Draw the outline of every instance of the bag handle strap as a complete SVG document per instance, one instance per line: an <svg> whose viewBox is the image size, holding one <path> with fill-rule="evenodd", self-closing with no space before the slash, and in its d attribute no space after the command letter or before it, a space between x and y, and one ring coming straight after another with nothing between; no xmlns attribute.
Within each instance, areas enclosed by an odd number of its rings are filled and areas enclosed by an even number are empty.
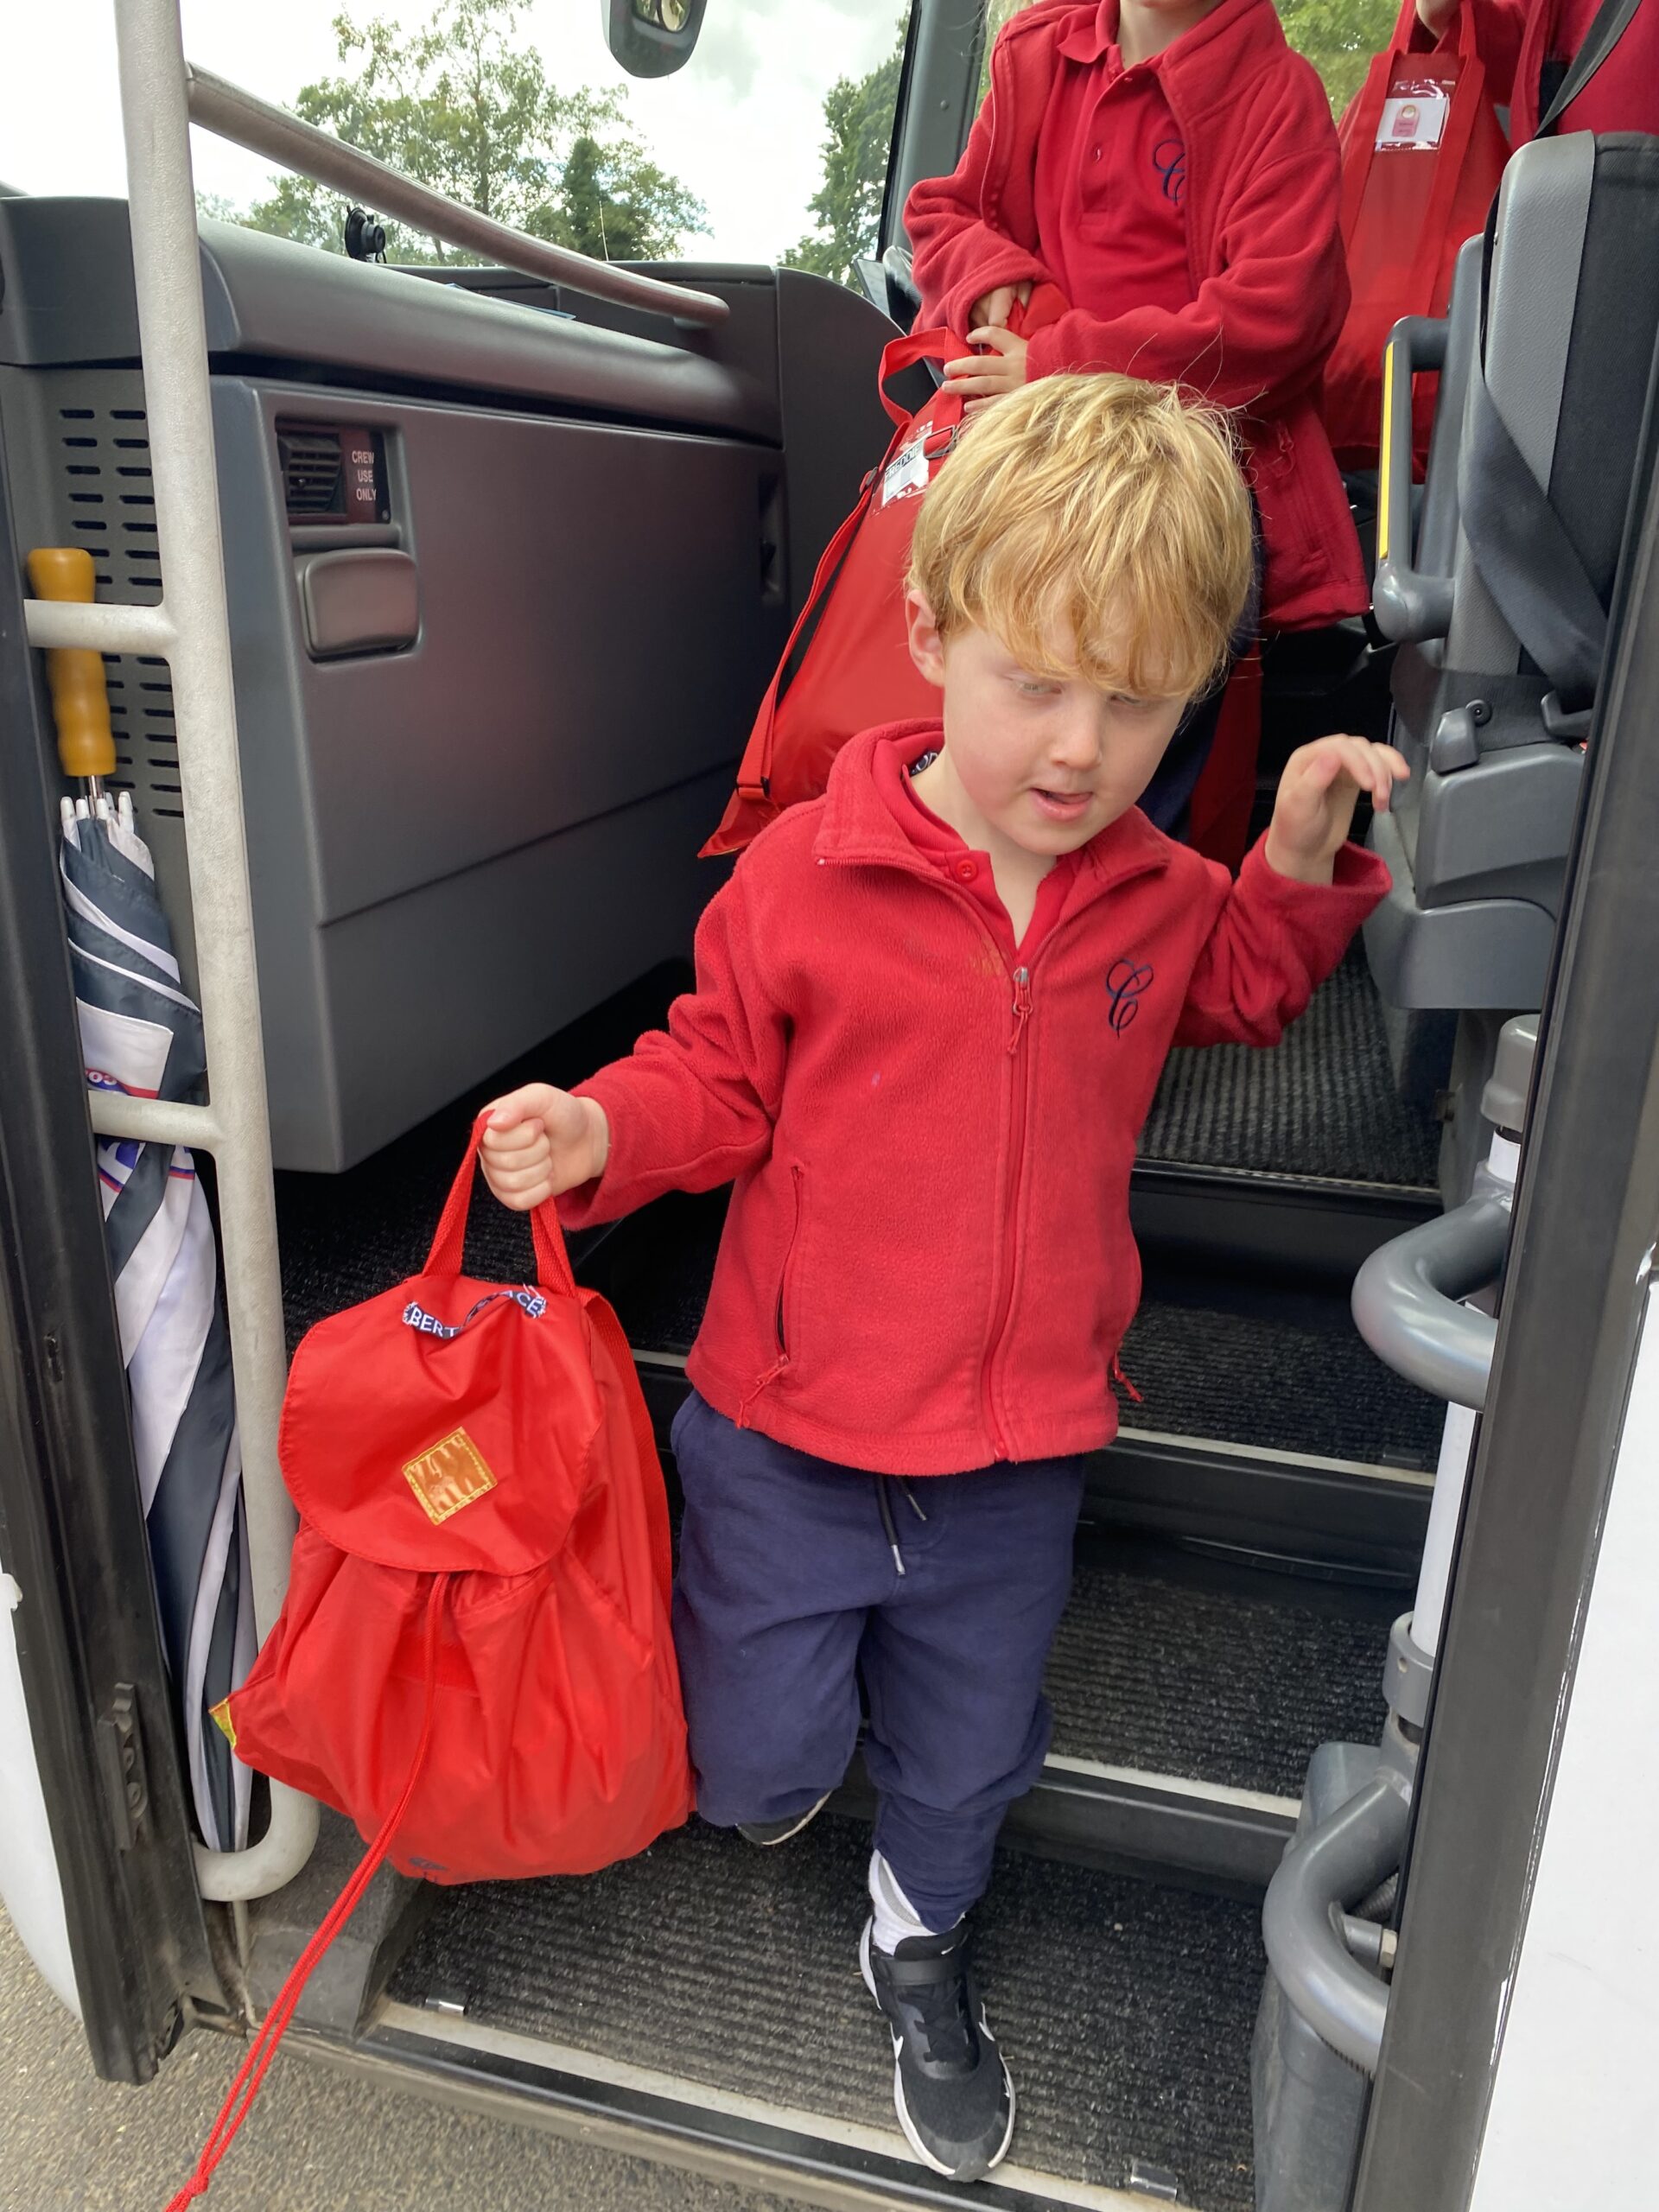
<svg viewBox="0 0 1659 2212"><path fill-rule="evenodd" d="M803 642L817 621L824 600L877 493L886 471L897 454L913 417L891 397L886 387L890 380L922 360L961 359L969 351L965 342L946 329L937 328L898 338L883 349L877 385L882 405L896 428L880 461L865 481L861 496L826 545L757 714L734 779L739 797L762 805L768 801L776 718L780 697L795 672ZM938 425L946 427L950 419L944 403L937 403Z"/></svg>
<svg viewBox="0 0 1659 2212"><path fill-rule="evenodd" d="M906 370L927 359L945 361L966 357L970 350L966 342L944 327L937 327L918 333L913 332L890 342L884 350L879 371L878 385L882 405L894 424L902 428L909 423L912 415L887 390L890 381Z"/></svg>
<svg viewBox="0 0 1659 2212"><path fill-rule="evenodd" d="M1422 58L1447 50L1455 29L1459 66L1444 136L1432 157L1435 164L1433 184L1423 219L1424 232L1437 238L1448 225L1484 88L1486 71L1478 52L1472 0L1464 0L1455 21ZM1408 56L1417 20L1416 0L1403 0L1389 48L1376 58L1351 109L1355 131L1363 131L1361 158L1344 169L1339 228L1345 254L1351 252L1376 149L1376 135L1397 61ZM1438 268L1433 257L1420 257L1413 294L1401 312L1428 313Z"/></svg>
<svg viewBox="0 0 1659 2212"><path fill-rule="evenodd" d="M1620 41L1637 11L1641 0L1603 0L1576 54L1538 124L1535 136L1541 138L1552 131L1565 110L1584 90Z"/></svg>
<svg viewBox="0 0 1659 2212"><path fill-rule="evenodd" d="M441 1216L426 1265L427 1274L461 1274L466 1226L474 1185L476 1166L488 1109L475 1116L466 1153ZM538 1284L568 1296L576 1296L576 1287L555 1205L550 1202L532 1211L531 1220Z"/></svg>
<svg viewBox="0 0 1659 2212"><path fill-rule="evenodd" d="M166 2212L182 2212L207 2193L213 2177L252 2108L270 2066L315 1967L356 1909L391 1848L425 1767L433 1731L441 1626L450 1575L442 1573L433 1576L424 1623L423 1714L417 1746L401 1793L365 1855L283 1981L256 2035L216 2118L191 2177L169 2201Z"/></svg>

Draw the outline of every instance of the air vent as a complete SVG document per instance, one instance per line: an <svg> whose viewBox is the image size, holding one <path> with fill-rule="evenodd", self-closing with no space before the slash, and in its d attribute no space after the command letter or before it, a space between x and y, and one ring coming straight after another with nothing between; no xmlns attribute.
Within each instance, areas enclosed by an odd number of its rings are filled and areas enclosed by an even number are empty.
<svg viewBox="0 0 1659 2212"><path fill-rule="evenodd" d="M390 520L383 434L348 426L340 427L280 421L276 427L284 485L286 514L290 523L299 524L379 524Z"/></svg>
<svg viewBox="0 0 1659 2212"><path fill-rule="evenodd" d="M89 375L63 378L62 389L93 392L99 404L59 407L61 477L55 542L83 544L93 559L98 599L106 604L154 605L160 597L162 580L143 410L105 404L113 379ZM182 822L170 677L165 661L149 657L104 655L117 766L111 786L132 792L142 830L153 841L162 821ZM121 385L136 388L137 378L122 378Z"/></svg>
<svg viewBox="0 0 1659 2212"><path fill-rule="evenodd" d="M286 513L290 519L318 519L345 517L344 478L340 435L337 430L286 428L278 432L284 483Z"/></svg>

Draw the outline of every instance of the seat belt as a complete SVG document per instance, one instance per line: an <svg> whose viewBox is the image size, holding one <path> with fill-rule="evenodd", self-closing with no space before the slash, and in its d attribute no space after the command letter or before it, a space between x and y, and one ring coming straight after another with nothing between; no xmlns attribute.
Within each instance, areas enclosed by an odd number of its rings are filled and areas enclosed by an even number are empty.
<svg viewBox="0 0 1659 2212"><path fill-rule="evenodd" d="M1496 201L1488 220L1484 255L1480 340L1471 366L1471 401L1458 467L1460 523L1481 579L1513 634L1568 710L1592 702L1605 650L1607 612L1554 507L1516 443L1484 379L1485 286L1490 280L1497 209ZM1601 0L1600 7L1539 124L1538 137L1552 132L1562 112L1585 88L1621 39L1643 0Z"/></svg>
<svg viewBox="0 0 1659 2212"><path fill-rule="evenodd" d="M1642 0L1603 0L1578 50L1562 76L1539 122L1535 136L1540 138L1552 132L1566 108L1577 99L1615 48L1642 3Z"/></svg>
<svg viewBox="0 0 1659 2212"><path fill-rule="evenodd" d="M1459 464L1459 518L1478 574L1511 632L1567 708L1588 704L1594 696L1606 641L1607 615L1576 548L1514 440L1485 383L1484 366L1477 358L1469 371L1474 389Z"/></svg>

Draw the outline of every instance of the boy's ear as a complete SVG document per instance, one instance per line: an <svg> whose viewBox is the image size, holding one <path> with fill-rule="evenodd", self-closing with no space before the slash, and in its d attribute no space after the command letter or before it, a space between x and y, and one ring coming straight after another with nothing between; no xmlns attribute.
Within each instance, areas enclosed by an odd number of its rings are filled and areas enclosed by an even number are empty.
<svg viewBox="0 0 1659 2212"><path fill-rule="evenodd" d="M908 646L913 663L925 679L937 688L944 688L944 644L930 606L920 592L912 589L906 594L906 603Z"/></svg>

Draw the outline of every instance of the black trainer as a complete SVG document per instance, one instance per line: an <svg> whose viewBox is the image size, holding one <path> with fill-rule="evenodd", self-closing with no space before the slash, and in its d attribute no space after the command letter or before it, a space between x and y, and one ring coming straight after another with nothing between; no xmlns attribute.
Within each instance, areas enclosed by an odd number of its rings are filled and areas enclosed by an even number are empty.
<svg viewBox="0 0 1659 2212"><path fill-rule="evenodd" d="M749 1843L763 1847L774 1847L788 1840L803 1831L816 1817L828 1802L830 1793L827 1792L813 1805L800 1814L773 1821L738 1823L738 1831Z"/></svg>
<svg viewBox="0 0 1659 2212"><path fill-rule="evenodd" d="M888 2022L895 2056L894 2100L899 2120L913 2151L931 2169L953 2178L973 2181L988 2174L1007 2153L1014 2127L1014 2095L1011 2080L988 2024L967 1959L969 1939L965 1923L944 1935L906 1939L890 1957L873 1944L873 1921L867 1923L861 1942L861 1969L867 1986Z"/></svg>

